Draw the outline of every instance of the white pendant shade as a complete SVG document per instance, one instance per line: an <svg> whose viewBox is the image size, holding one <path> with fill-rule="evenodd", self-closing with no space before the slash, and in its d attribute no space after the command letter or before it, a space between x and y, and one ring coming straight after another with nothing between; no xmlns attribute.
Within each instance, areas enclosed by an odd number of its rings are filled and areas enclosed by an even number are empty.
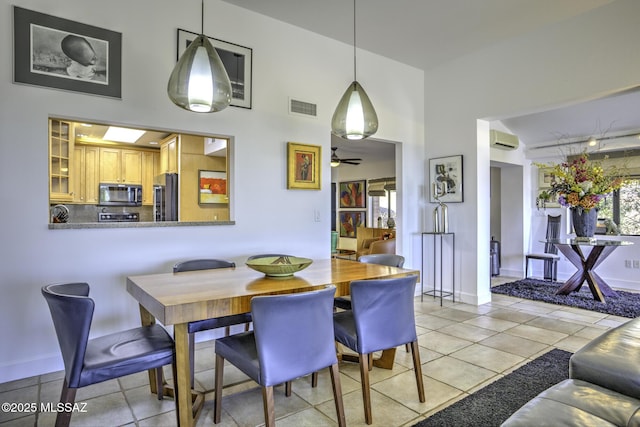
<svg viewBox="0 0 640 427"><path fill-rule="evenodd" d="M167 88L169 98L177 105L187 110L195 112L216 112L224 109L231 103L232 90L230 81L225 68L215 49L205 35L199 35L188 47L180 58L170 76Z"/></svg>
<svg viewBox="0 0 640 427"><path fill-rule="evenodd" d="M332 118L332 133L342 138L353 140L357 140L366 138L376 133L378 126L378 119L374 108L368 96L360 84L354 80L349 86L340 100Z"/></svg>

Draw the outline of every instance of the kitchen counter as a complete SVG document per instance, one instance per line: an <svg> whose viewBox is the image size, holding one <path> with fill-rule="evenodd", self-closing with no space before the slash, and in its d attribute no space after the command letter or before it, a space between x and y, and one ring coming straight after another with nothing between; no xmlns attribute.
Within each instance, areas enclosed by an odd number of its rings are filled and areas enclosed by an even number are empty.
<svg viewBox="0 0 640 427"><path fill-rule="evenodd" d="M235 225L235 221L196 222L185 222L179 221L177 222L169 221L163 222L102 222L80 223L52 223L48 224L48 228L53 230L70 229L98 229L129 228L167 227L201 226L220 226Z"/></svg>

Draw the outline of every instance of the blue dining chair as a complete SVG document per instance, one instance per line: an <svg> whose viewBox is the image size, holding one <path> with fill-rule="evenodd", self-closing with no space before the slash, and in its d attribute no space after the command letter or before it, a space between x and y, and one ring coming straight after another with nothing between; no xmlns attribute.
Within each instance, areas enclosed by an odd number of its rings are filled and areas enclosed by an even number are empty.
<svg viewBox="0 0 640 427"><path fill-rule="evenodd" d="M240 314L189 322L187 327L188 337L188 346L190 366L190 383L192 390L194 387L195 365L195 333L203 331L221 328L225 327L225 335L230 335L230 327L234 325L245 324L245 330L249 330L249 324L251 321L251 315L247 313ZM174 273L212 269L225 268L235 268L236 266L234 262L216 259L194 259L176 263L173 268Z"/></svg>
<svg viewBox="0 0 640 427"><path fill-rule="evenodd" d="M89 339L95 304L89 296L90 286L86 283L68 283L43 286L41 291L49 307L61 351L65 369L65 373L60 401L65 407L74 404L77 389L112 379L151 369L156 369L156 388L159 401L163 395L163 383L162 366L173 364L173 375L176 379L174 342L169 334L158 324L144 326ZM62 411L57 413L56 427L69 425L73 411Z"/></svg>
<svg viewBox="0 0 640 427"><path fill-rule="evenodd" d="M352 310L338 312L334 314L335 340L358 353L359 359L365 417L365 423L372 424L372 414L369 377L370 361L369 355L377 351L391 349L404 344L410 344L420 403L425 401L424 390L414 314L414 294L418 276L408 276L398 278L352 281L350 287Z"/></svg>
<svg viewBox="0 0 640 427"><path fill-rule="evenodd" d="M238 334L216 340L215 347L216 357L214 411L214 423L219 423L221 419L223 380L223 372L225 360L234 365L262 387L265 422L267 427L275 426L274 386L285 383L328 367L330 372L338 423L339 427L346 425L337 359L335 349L332 316L333 297L335 293L335 286L329 286L321 290L291 294L254 297L251 301L251 309L253 321L253 331Z"/></svg>

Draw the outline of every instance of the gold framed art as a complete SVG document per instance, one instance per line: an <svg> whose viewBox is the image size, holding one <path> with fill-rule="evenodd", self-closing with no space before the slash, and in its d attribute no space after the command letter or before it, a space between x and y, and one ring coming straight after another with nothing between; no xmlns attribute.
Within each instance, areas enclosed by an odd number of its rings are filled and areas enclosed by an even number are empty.
<svg viewBox="0 0 640 427"><path fill-rule="evenodd" d="M321 146L310 145L292 142L288 142L287 147L287 189L294 189L321 190L321 170L320 166L321 154Z"/></svg>

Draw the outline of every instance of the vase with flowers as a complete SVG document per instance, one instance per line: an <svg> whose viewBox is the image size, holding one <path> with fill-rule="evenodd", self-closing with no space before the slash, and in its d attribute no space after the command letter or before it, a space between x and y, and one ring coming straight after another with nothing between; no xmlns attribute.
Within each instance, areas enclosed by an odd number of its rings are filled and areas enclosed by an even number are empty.
<svg viewBox="0 0 640 427"><path fill-rule="evenodd" d="M550 196L557 195L559 205L570 208L574 230L578 240L591 240L595 232L597 217L597 208L604 198L615 190L620 189L625 182L626 173L623 168L613 166L605 168L600 161L590 160L587 152L583 152L579 155L559 164L548 165L535 163L539 167L551 168L551 187L545 192Z"/></svg>

